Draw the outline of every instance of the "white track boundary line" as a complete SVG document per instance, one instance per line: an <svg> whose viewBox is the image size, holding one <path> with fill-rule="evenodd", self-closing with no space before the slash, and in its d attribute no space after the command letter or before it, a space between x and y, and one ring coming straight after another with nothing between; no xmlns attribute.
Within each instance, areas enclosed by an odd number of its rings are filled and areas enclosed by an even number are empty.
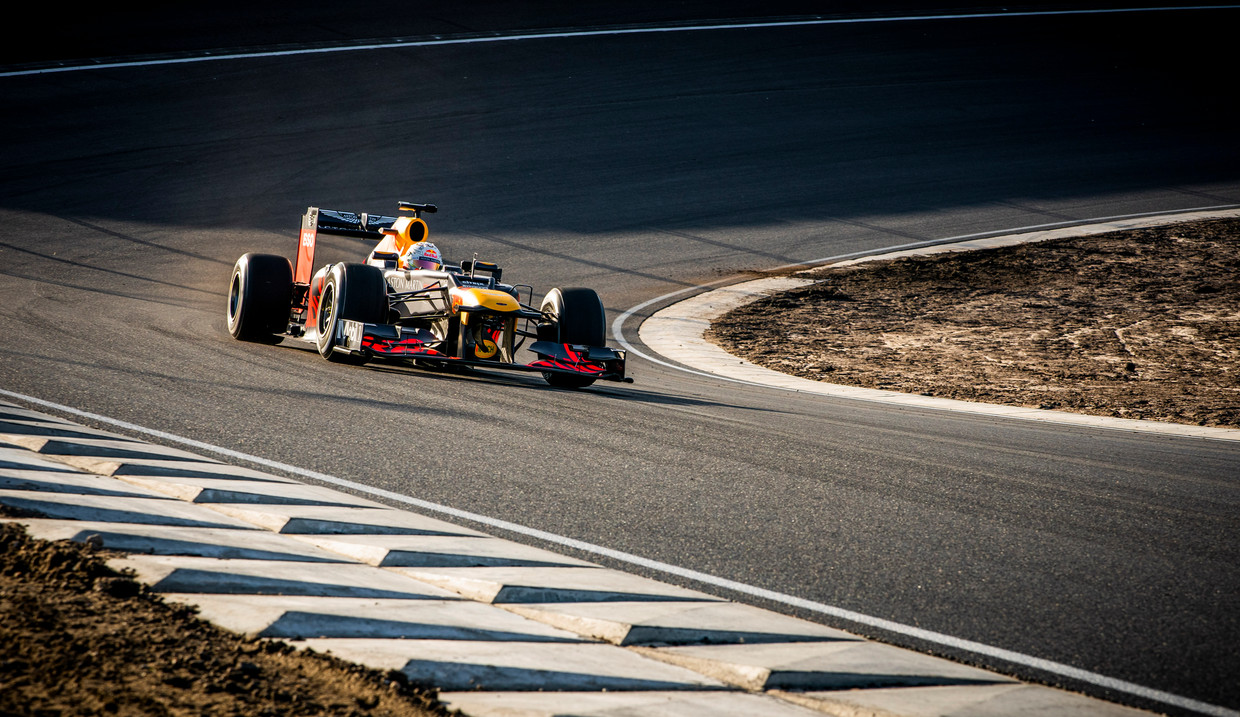
<svg viewBox="0 0 1240 717"><path fill-rule="evenodd" d="M837 618L923 641L1004 661L1159 703L1218 717L1240 717L1240 712L1049 660L884 619L673 565L484 515L462 510L230 449L101 415L0 388L0 394L16 400L165 441L255 464L294 475L518 534L749 596Z"/></svg>
<svg viewBox="0 0 1240 717"><path fill-rule="evenodd" d="M437 36L426 40L396 40L327 47L313 47L229 54L225 51L184 57L106 62L3 72L0 77L10 77L104 69L144 67L235 60L406 48L591 37L751 29L867 24L924 21L1043 17L1240 9L1240 5L1199 5L1182 7L1170 6L1156 7L1080 9L1070 10L907 15L887 17L826 18L721 23L609 28L591 30L536 32L486 36L456 37Z"/></svg>

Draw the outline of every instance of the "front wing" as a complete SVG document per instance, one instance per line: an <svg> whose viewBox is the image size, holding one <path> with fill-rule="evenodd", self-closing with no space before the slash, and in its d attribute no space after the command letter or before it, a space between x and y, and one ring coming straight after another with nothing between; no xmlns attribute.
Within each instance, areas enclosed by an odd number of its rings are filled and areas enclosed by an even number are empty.
<svg viewBox="0 0 1240 717"><path fill-rule="evenodd" d="M528 348L539 358L528 364L513 363L491 360L464 359L445 354L436 348L436 342L425 342L418 332L404 331L398 326L387 324L373 324L343 319L338 324L340 334L335 350L370 358L409 359L440 365L455 365L506 370L586 376L596 379L631 383L632 379L625 376L626 352L609 348L566 344L547 341L537 341Z"/></svg>

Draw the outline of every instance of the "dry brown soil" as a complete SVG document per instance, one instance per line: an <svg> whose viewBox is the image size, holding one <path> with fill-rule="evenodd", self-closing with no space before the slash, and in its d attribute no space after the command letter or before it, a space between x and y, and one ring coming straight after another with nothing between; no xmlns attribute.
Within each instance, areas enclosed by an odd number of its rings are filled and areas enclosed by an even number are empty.
<svg viewBox="0 0 1240 717"><path fill-rule="evenodd" d="M1240 220L1224 219L976 251L863 263L847 268L818 270L812 274L823 282L746 305L717 320L705 336L732 353L774 370L827 382L965 400L1099 415L1240 428Z"/></svg>
<svg viewBox="0 0 1240 717"><path fill-rule="evenodd" d="M20 525L0 522L0 715L248 715L298 716L303 715L423 717L448 714L431 694L411 688L400 673L379 673L321 654L298 650L283 642L250 639L218 629L197 617L191 608L166 602L133 580L110 569L103 561L110 553L67 541L48 542L31 539ZM0 515L15 516L13 511L0 506Z"/></svg>

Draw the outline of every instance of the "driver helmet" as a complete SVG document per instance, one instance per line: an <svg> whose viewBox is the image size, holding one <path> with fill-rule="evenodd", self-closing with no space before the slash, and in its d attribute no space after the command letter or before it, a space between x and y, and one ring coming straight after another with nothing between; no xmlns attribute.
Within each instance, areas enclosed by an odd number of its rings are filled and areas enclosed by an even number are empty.
<svg viewBox="0 0 1240 717"><path fill-rule="evenodd" d="M403 269L419 269L442 270L442 257L440 251L434 244L425 241L412 244L400 258L399 267Z"/></svg>

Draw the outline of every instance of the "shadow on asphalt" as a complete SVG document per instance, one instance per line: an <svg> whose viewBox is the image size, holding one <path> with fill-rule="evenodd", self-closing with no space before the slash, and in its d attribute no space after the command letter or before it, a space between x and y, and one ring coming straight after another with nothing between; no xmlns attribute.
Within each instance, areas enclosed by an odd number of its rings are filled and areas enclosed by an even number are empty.
<svg viewBox="0 0 1240 717"><path fill-rule="evenodd" d="M567 389L550 386L535 374L513 373L466 368L456 369L437 369L395 364L384 364L370 363L359 369L402 376L417 376L440 381L486 383L560 393L572 393L653 405L689 407L711 407L730 408L767 413L785 413L784 411L741 404L687 397L644 388L638 389L603 381L585 389Z"/></svg>

